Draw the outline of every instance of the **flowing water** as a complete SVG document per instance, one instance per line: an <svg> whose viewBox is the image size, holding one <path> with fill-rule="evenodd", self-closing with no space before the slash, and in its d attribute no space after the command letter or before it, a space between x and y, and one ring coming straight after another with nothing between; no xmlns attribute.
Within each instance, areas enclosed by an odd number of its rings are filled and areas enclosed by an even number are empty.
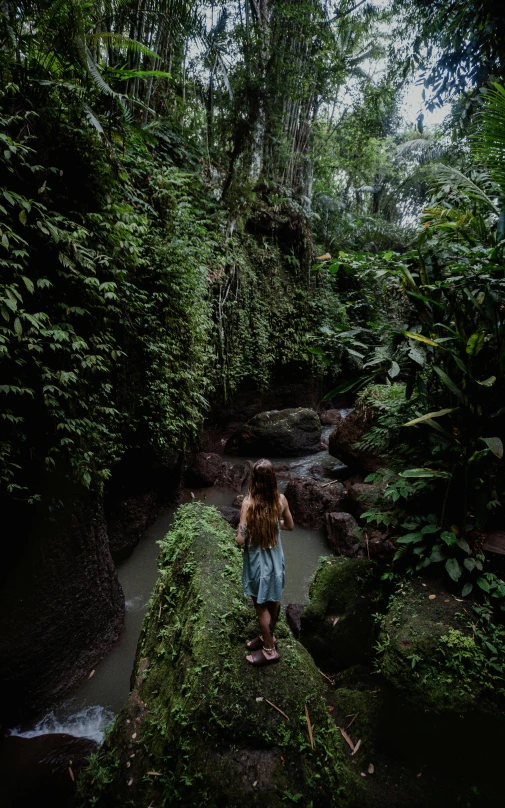
<svg viewBox="0 0 505 808"><path fill-rule="evenodd" d="M118 575L124 592L126 611L124 628L117 642L105 658L98 663L90 678L81 683L70 698L58 705L39 722L11 729L10 734L31 738L44 734L65 733L78 737L90 738L100 743L104 732L124 703L129 692L129 685L137 643L149 599L157 577L158 542L163 539L172 524L176 507L165 509L151 526L131 556L118 565ZM283 603L306 603L309 585L320 556L329 552L323 532L296 527L293 531L281 533L286 565L286 584L283 594ZM298 475L307 475L312 466L323 464L331 473L343 465L324 450L308 457L298 458L278 458L272 461L276 467L287 463ZM213 487L202 489L184 489L183 503L198 499L215 506L230 505L237 494L227 489ZM334 427L323 427L323 442ZM232 462L257 458L223 457ZM280 491L285 489L287 481L279 480ZM350 410L342 410L342 416L346 416Z"/></svg>

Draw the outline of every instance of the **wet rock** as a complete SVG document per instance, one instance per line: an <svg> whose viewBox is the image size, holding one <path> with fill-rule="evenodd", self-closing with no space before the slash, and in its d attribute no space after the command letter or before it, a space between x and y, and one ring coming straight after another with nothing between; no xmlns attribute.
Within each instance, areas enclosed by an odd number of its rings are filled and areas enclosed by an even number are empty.
<svg viewBox="0 0 505 808"><path fill-rule="evenodd" d="M347 502L348 510L358 519L367 511L372 509L377 506L379 500L382 493L381 489L375 485L363 483L355 483L349 488Z"/></svg>
<svg viewBox="0 0 505 808"><path fill-rule="evenodd" d="M232 503L232 507L237 508L240 510L244 500L245 496L245 494L240 494L235 497L235 498Z"/></svg>
<svg viewBox="0 0 505 808"><path fill-rule="evenodd" d="M363 557L366 552L366 543L362 532L353 516L348 513L341 512L339 513L326 513L325 519L328 545L334 554L350 557Z"/></svg>
<svg viewBox="0 0 505 808"><path fill-rule="evenodd" d="M159 555L160 575L140 637L130 695L113 728L81 781L81 806L93 799L96 808L113 808L169 804L186 808L229 806L283 808L286 792L299 795L300 804L355 806L363 805L360 779L351 771L340 735L334 731L322 694L323 682L308 652L291 637L282 617L276 630L282 662L257 670L244 660L244 640L257 634L256 616L241 592L241 553L233 544L233 531L212 508L196 503L181 507ZM316 735L315 747L300 742L296 729L307 704Z"/></svg>
<svg viewBox="0 0 505 808"><path fill-rule="evenodd" d="M0 716L12 725L27 713L38 711L60 699L91 671L118 638L124 619L124 598L109 548L107 530L101 503L94 495L70 484L67 478L55 477L64 506L49 516L43 504L32 511L33 529L28 529L18 520L19 535L15 537L21 554L1 569L5 576L0 593L0 612L2 616L0 634Z"/></svg>
<svg viewBox="0 0 505 808"><path fill-rule="evenodd" d="M73 804L76 787L75 780L87 763L89 756L97 750L98 746L94 741L84 738L78 738L64 734L48 734L30 738L11 736L0 740L0 776L2 797L1 802L2 808L33 808L33 806L51 806L51 808L67 808Z"/></svg>
<svg viewBox="0 0 505 808"><path fill-rule="evenodd" d="M301 616L304 609L304 605L300 604L296 604L290 603L286 608L286 620L294 635L294 636L298 638L300 633L301 627Z"/></svg>
<svg viewBox="0 0 505 808"><path fill-rule="evenodd" d="M336 409L330 409L324 411L320 413L321 424L326 425L336 425L342 420L342 416L340 411Z"/></svg>
<svg viewBox="0 0 505 808"><path fill-rule="evenodd" d="M373 417L367 409L359 409L352 412L345 418L341 419L329 436L329 453L338 458L351 468L356 468L368 474L376 471L387 464L385 460L368 451L359 449L357 445L365 433L373 424Z"/></svg>
<svg viewBox="0 0 505 808"><path fill-rule="evenodd" d="M229 506L219 506L218 510L226 521L234 528L238 527L240 519L240 508Z"/></svg>
<svg viewBox="0 0 505 808"><path fill-rule="evenodd" d="M236 492L240 492L242 488L247 482L249 478L252 466L250 461L232 464L227 462L223 462L218 476L215 482L216 486L227 488Z"/></svg>
<svg viewBox="0 0 505 808"><path fill-rule="evenodd" d="M334 512L340 509L343 498L344 487L340 482L336 481L329 484L320 482L309 477L300 477L289 482L285 492L295 524L304 527L319 529L323 528L326 513Z"/></svg>
<svg viewBox="0 0 505 808"><path fill-rule="evenodd" d="M231 436L226 445L226 451L233 454L273 457L293 457L307 455L319 451L321 442L321 424L317 413L313 410L305 408L277 410L260 413L250 420L239 430Z"/></svg>
<svg viewBox="0 0 505 808"><path fill-rule="evenodd" d="M162 463L150 453L132 450L126 453L113 470L112 476L107 485L104 507L110 551L115 562L121 561L131 553L161 510L176 501L181 486L183 463L182 453L175 453Z"/></svg>
<svg viewBox="0 0 505 808"><path fill-rule="evenodd" d="M188 482L190 486L199 487L209 487L213 485L221 471L223 461L221 456L215 453L201 452L196 455L189 471Z"/></svg>
<svg viewBox="0 0 505 808"><path fill-rule="evenodd" d="M310 652L318 666L328 674L354 665L366 662L372 658L377 629L373 616L380 608L381 599L380 586L381 571L376 562L370 560L328 557L321 560L309 591L309 602L302 614L300 640Z"/></svg>
<svg viewBox="0 0 505 808"><path fill-rule="evenodd" d="M299 473L289 464L280 464L275 467L275 471L277 479L289 480L296 479L300 477Z"/></svg>
<svg viewBox="0 0 505 808"><path fill-rule="evenodd" d="M501 555L505 555L505 531L500 531L496 530L489 533L486 538L483 545L483 551L495 553Z"/></svg>

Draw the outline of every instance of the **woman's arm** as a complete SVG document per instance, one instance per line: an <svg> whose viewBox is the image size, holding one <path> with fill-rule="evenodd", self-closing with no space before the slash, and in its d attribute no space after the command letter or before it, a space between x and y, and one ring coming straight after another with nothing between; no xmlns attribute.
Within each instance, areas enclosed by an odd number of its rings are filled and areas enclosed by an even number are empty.
<svg viewBox="0 0 505 808"><path fill-rule="evenodd" d="M292 531L294 527L294 523L289 507L289 505L285 496L281 494L281 501L284 507L282 513L282 517L280 521L280 526L282 530L287 530Z"/></svg>
<svg viewBox="0 0 505 808"><path fill-rule="evenodd" d="M236 542L239 547L244 546L245 544L247 532L247 527L246 518L248 506L244 498L241 508L238 529L237 528Z"/></svg>

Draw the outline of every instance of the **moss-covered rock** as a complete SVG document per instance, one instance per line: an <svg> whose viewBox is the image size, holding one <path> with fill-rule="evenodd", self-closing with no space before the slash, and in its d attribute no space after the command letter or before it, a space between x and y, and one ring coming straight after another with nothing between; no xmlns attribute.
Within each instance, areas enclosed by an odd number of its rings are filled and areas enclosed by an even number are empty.
<svg viewBox="0 0 505 808"><path fill-rule="evenodd" d="M505 658L495 659L495 664L491 666L493 652L477 639L472 624L475 617L468 603L458 600L432 583L416 580L412 582L402 582L390 602L387 613L384 617L378 643L380 654L379 663L382 675L401 701L404 708L435 714L454 712L458 715L475 711L503 712L505 708L505 678L502 673ZM501 686L497 672L502 668Z"/></svg>
<svg viewBox="0 0 505 808"><path fill-rule="evenodd" d="M215 509L196 503L180 507L172 528L161 548L159 577L141 633L132 682L132 693L81 783L81 805L120 806L280 806L293 801L308 806L362 806L361 783L348 766L340 737L322 698L322 680L307 651L291 637L283 621L277 629L281 662L262 668L252 668L245 660L244 642L257 632L253 611L242 594L240 579L240 552L234 545L232 531ZM314 749L311 746L305 708L312 723Z"/></svg>
<svg viewBox="0 0 505 808"><path fill-rule="evenodd" d="M302 615L300 639L321 669L330 673L371 659L377 631L374 616L381 606L380 581L380 571L376 563L367 559L356 559L328 557L321 560L310 588L309 602Z"/></svg>
<svg viewBox="0 0 505 808"><path fill-rule="evenodd" d="M315 411L308 408L300 407L259 413L252 418L239 430L231 436L226 445L226 452L235 454L277 457L294 457L308 455L318 451L321 444L321 423L319 417Z"/></svg>

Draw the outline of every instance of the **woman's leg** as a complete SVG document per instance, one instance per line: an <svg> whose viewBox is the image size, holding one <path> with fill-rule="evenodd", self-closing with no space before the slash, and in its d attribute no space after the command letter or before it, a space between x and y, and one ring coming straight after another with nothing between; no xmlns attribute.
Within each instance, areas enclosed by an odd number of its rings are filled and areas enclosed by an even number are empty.
<svg viewBox="0 0 505 808"><path fill-rule="evenodd" d="M279 616L281 603L280 601L272 602L274 601L270 601L266 603L268 610L270 614L270 630L273 636L276 624Z"/></svg>
<svg viewBox="0 0 505 808"><path fill-rule="evenodd" d="M271 614L266 603L258 604L255 598L253 598L255 609L257 614L260 627L260 632L263 638L263 649L266 655L270 658L275 658L279 656L274 646L274 642L271 630L270 631ZM249 662L253 662L253 657L249 654L246 658Z"/></svg>

